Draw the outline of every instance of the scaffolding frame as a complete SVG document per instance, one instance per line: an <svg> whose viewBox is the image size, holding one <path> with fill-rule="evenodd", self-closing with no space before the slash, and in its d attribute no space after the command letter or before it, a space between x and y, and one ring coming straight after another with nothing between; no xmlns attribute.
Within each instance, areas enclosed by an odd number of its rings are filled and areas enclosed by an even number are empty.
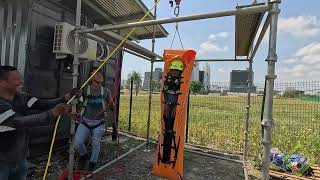
<svg viewBox="0 0 320 180"><path fill-rule="evenodd" d="M274 81L276 79L275 70L275 64L277 60L276 45L277 47L277 32L278 16L280 12L279 5L282 0L267 0L262 4L250 7L238 8L235 10L224 11L187 16L156 20L156 6L154 12L155 20L112 25L106 25L89 29L81 27L80 21L81 13L81 4L83 0L77 0L75 35L75 42L73 68L73 88L77 87L79 60L79 36L84 35L89 38L101 42L106 43L105 39L97 38L87 33L108 31L129 28L153 25L152 52L154 55L155 43L155 36L154 25L173 23L204 19L208 19L246 14L263 13L268 13L267 17L264 23L262 30L259 35L255 34L250 45L249 56L245 59L239 59L235 58L227 59L197 59L196 61L218 62L222 61L226 62L245 61L249 62L249 73L247 95L246 115L244 136L243 161L235 161L243 164L245 179L248 179L247 161L248 155L248 134L250 114L250 108L251 104L250 97L250 92L252 85L252 79L251 75L252 71L252 65L254 57L268 28L270 26L268 55L266 59L268 65L267 69L267 73L265 77L266 83L266 93L263 114L262 126L263 128L263 135L262 142L263 146L262 169L262 180L269 180L269 171L270 159L269 159L271 144L272 114L273 103ZM98 173L98 172L145 145L145 152L149 152L150 136L150 120L151 106L152 92L153 66L155 62L162 62L163 59L156 55L151 58L146 57L130 51L128 52L130 53L147 60L151 61L151 65L149 97L149 104L147 124L147 129L146 142L145 142L122 156L94 171L94 173ZM69 162L68 171L68 179L72 179L72 174L74 166L74 144L75 122L71 120L70 137ZM76 112L76 105L72 104L72 112ZM226 160L232 160L230 159L216 156L214 157ZM256 44L254 41L258 37Z"/></svg>

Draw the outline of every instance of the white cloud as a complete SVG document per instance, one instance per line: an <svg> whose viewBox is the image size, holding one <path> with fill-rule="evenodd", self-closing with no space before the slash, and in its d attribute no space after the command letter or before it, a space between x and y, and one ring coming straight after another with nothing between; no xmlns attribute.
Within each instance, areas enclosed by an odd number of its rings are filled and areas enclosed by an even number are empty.
<svg viewBox="0 0 320 180"><path fill-rule="evenodd" d="M289 64L297 62L297 59L295 58L292 58L284 60L284 64L285 63Z"/></svg>
<svg viewBox="0 0 320 180"><path fill-rule="evenodd" d="M227 72L227 70L223 68L218 68L218 72L225 73Z"/></svg>
<svg viewBox="0 0 320 180"><path fill-rule="evenodd" d="M319 34L320 32L320 20L315 16L297 16L295 17L283 18L279 18L279 31L282 32L287 33L293 36L300 37L314 36Z"/></svg>
<svg viewBox="0 0 320 180"><path fill-rule="evenodd" d="M304 47L297 51L298 52L294 55L299 56L315 55L320 54L320 43L314 42Z"/></svg>
<svg viewBox="0 0 320 180"><path fill-rule="evenodd" d="M314 42L298 50L293 57L284 61L284 62L287 65L283 66L278 67L279 74L278 72L279 77L278 79L286 81L310 80L319 80L320 74L320 42Z"/></svg>
<svg viewBox="0 0 320 180"><path fill-rule="evenodd" d="M224 46L222 47L216 44L215 43L210 41L205 41L207 42L202 43L200 46L199 54L201 54L209 52L223 52L229 50L228 46Z"/></svg>
<svg viewBox="0 0 320 180"><path fill-rule="evenodd" d="M296 57L299 57L302 62L306 64L315 65L320 63L320 43L314 42L298 50L295 54Z"/></svg>
<svg viewBox="0 0 320 180"><path fill-rule="evenodd" d="M295 37L299 37L299 38L315 36L320 34L320 20L315 16L296 16L298 17L280 18L279 17L278 27L279 33L285 33ZM269 27L266 32L262 41L263 43L267 43L269 39ZM262 30L262 26L260 26L257 34L260 34L261 30Z"/></svg>
<svg viewBox="0 0 320 180"><path fill-rule="evenodd" d="M223 38L227 38L229 35L229 33L227 32L221 32L214 34L210 34L208 38L209 39Z"/></svg>

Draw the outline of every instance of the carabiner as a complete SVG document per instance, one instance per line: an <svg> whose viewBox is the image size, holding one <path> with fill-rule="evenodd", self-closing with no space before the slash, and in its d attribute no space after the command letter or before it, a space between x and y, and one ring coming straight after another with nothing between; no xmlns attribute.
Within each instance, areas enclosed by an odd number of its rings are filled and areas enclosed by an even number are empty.
<svg viewBox="0 0 320 180"><path fill-rule="evenodd" d="M180 10L179 5L175 7L174 12L174 16L175 14L177 18L179 15Z"/></svg>

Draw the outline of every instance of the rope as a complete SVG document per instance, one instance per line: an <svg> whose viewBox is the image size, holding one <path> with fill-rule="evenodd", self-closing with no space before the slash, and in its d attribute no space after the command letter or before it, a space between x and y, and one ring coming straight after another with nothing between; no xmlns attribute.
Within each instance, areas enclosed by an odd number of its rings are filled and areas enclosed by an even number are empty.
<svg viewBox="0 0 320 180"><path fill-rule="evenodd" d="M184 49L183 42L182 43L182 38L181 38L178 26L178 22L177 22L175 27L175 31L170 47L171 50L176 37L176 34L178 34L178 39L179 37L180 44L182 48L183 49ZM177 18L179 16L180 10L180 6L177 2L177 5L174 10L174 14ZM180 4L180 1L179 2Z"/></svg>
<svg viewBox="0 0 320 180"><path fill-rule="evenodd" d="M80 88L82 90L90 81L94 76L108 61L113 55L126 41L136 29L136 27L134 28L132 28L128 34L126 36L119 44L101 64L84 83ZM45 180L48 172L48 168L50 164L51 157L54 144L56 136L56 134L61 117L61 115L57 118L56 122L53 135L49 152L48 159L43 177L42 179ZM144 20L148 15L156 6L160 1L161 0L157 0L157 1L153 6L139 21L140 22ZM66 103L69 104L73 101L73 99L76 97L74 96Z"/></svg>
<svg viewBox="0 0 320 180"><path fill-rule="evenodd" d="M178 31L175 31L172 42L171 41L170 49L172 49L172 46L174 42L176 36L176 32Z"/></svg>
<svg viewBox="0 0 320 180"><path fill-rule="evenodd" d="M176 31L178 35L182 49L184 49L183 43L178 29L178 22L176 25Z"/></svg>

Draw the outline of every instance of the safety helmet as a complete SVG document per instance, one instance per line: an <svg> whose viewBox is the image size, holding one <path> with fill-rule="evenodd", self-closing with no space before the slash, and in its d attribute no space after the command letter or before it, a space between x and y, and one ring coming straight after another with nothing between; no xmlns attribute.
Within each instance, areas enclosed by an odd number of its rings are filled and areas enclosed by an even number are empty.
<svg viewBox="0 0 320 180"><path fill-rule="evenodd" d="M177 60L173 61L170 65L170 69L174 69L178 70L183 71L184 67L184 66L183 62L179 60Z"/></svg>

